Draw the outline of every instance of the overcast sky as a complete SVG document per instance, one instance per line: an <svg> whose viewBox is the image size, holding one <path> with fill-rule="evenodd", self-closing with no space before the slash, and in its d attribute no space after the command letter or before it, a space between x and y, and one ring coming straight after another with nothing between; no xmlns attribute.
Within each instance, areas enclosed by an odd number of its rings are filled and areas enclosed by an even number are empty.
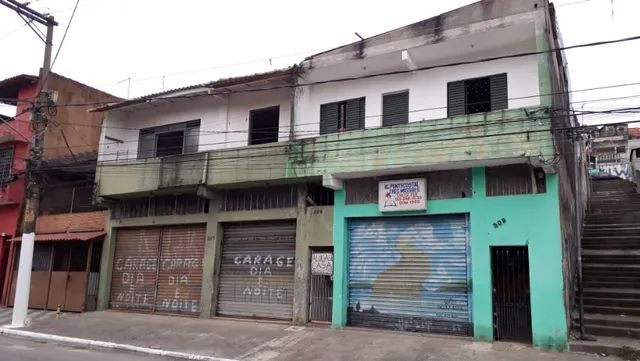
<svg viewBox="0 0 640 361"><path fill-rule="evenodd" d="M184 0L179 1L155 0L81 0L54 69L56 72L121 97L133 97L195 83L284 67L298 62L307 55L357 40L354 31L366 37L409 24L473 2L464 0L370 1L324 0L321 6L309 6L299 1L232 1ZM560 0L555 2L564 43L568 45L640 35L640 0ZM621 44L567 51L572 90L626 83L640 82L640 40ZM16 14L0 6L0 80L22 73L35 74L41 65L44 44ZM622 107L640 106L640 85L573 93L574 109L603 110ZM30 5L39 11L52 13L60 24L55 30L54 53L57 49L76 0L36 0ZM592 124L636 119L636 115L598 115L584 117L584 121ZM11 107L0 105L0 113L13 115L16 111ZM614 102L598 100L612 97L627 97Z"/></svg>

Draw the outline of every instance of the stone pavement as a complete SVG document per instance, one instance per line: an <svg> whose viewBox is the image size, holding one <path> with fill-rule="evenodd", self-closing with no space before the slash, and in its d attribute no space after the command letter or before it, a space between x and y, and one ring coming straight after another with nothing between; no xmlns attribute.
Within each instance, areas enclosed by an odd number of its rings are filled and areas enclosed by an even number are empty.
<svg viewBox="0 0 640 361"><path fill-rule="evenodd" d="M324 326L297 327L282 323L228 319L224 318L204 319L107 311L72 315L61 319L49 318L35 320L27 330L29 331L104 341L246 361L340 360L419 361L446 360L476 360L480 361L507 360L524 361L543 360L600 360L599 356L575 353L563 353L540 351L524 345L508 343L483 343L464 338L353 328L334 330ZM618 360L608 356L607 360Z"/></svg>
<svg viewBox="0 0 640 361"><path fill-rule="evenodd" d="M55 319L56 315L56 311L50 311L29 309L27 318L28 322L38 322L42 320ZM11 324L13 308L0 307L0 326ZM78 314L71 313L61 312L58 318L63 318L72 317Z"/></svg>

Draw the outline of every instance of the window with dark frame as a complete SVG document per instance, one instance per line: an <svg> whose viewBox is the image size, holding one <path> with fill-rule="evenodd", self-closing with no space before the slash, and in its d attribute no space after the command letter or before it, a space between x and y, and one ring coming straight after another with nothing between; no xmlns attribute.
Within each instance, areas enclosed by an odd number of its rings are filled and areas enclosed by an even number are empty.
<svg viewBox="0 0 640 361"><path fill-rule="evenodd" d="M279 120L280 110L279 106L278 106L254 110L250 111L249 128L249 145L265 144L277 142L279 137Z"/></svg>
<svg viewBox="0 0 640 361"><path fill-rule="evenodd" d="M408 123L409 105L409 91L401 92L383 95L382 104L383 111L382 112L382 126L390 126Z"/></svg>
<svg viewBox="0 0 640 361"><path fill-rule="evenodd" d="M447 83L447 104L448 116L452 116L479 113L499 110L508 108L508 97L507 74L503 73L494 75L452 82Z"/></svg>
<svg viewBox="0 0 640 361"><path fill-rule="evenodd" d="M13 147L5 147L0 149L0 187L5 185L5 183L9 180L10 176L13 159Z"/></svg>
<svg viewBox="0 0 640 361"><path fill-rule="evenodd" d="M139 134L138 157L140 159L173 155L193 153L197 152L198 148L200 128L200 120L186 122L166 125L157 127L141 129Z"/></svg>
<svg viewBox="0 0 640 361"><path fill-rule="evenodd" d="M364 129L365 111L365 97L324 104L320 106L320 135L333 133L360 129Z"/></svg>

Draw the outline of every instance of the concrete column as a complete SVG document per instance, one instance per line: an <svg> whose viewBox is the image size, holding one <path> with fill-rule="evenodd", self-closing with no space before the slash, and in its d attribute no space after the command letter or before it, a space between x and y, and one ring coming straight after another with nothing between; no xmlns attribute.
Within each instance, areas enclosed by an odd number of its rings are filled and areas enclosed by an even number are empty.
<svg viewBox="0 0 640 361"><path fill-rule="evenodd" d="M222 229L219 221L219 217L221 206L221 198L215 194L214 198L210 199L209 214L207 218L205 248L203 264L203 278L201 293L201 306L200 317L207 318L215 316L216 312L217 298L220 264L220 255L222 236Z"/></svg>
<svg viewBox="0 0 640 361"><path fill-rule="evenodd" d="M551 81L551 67L553 54L545 51L550 50L549 34L547 19L544 12L541 12L535 22L536 42L536 50L539 52L544 52L537 55L538 59L538 72L539 84L540 104L542 106L552 106L552 96L548 95L552 92Z"/></svg>
<svg viewBox="0 0 640 361"><path fill-rule="evenodd" d="M307 188L306 183L298 186L297 192L296 221L296 234L295 263L294 285L293 308L293 323L299 325L304 324L308 322L308 308L309 266L309 247L304 237L305 231L305 214L307 206L306 202L307 192Z"/></svg>
<svg viewBox="0 0 640 361"><path fill-rule="evenodd" d="M97 303L97 310L104 310L109 308L110 290L113 262L115 251L116 236L117 232L112 226L110 210L107 214L107 218L105 227L106 233L103 241L100 265L100 273Z"/></svg>
<svg viewBox="0 0 640 361"><path fill-rule="evenodd" d="M349 249L347 233L347 224L344 213L345 201L345 190L339 190L334 193L333 237L334 253L334 275L333 292L332 315L332 328L343 328L347 323L348 293L348 253Z"/></svg>

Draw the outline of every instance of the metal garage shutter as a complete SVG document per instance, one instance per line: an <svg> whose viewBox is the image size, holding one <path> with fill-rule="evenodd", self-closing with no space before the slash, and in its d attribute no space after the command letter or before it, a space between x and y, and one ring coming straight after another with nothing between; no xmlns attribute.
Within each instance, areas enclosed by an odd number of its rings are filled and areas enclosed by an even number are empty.
<svg viewBox="0 0 640 361"><path fill-rule="evenodd" d="M152 311L155 303L157 264L160 240L160 228L134 228L132 229L121 229L117 231L117 237L112 276L111 301L111 307L115 309L132 309L142 311Z"/></svg>
<svg viewBox="0 0 640 361"><path fill-rule="evenodd" d="M448 216L386 218L354 220L349 223L349 296L348 321L351 325L379 327L401 330L467 335L471 334L468 279L468 230L466 217L462 215Z"/></svg>
<svg viewBox="0 0 640 361"><path fill-rule="evenodd" d="M200 299L202 283L202 276L206 229L205 225L168 227L162 229L161 236L161 244L158 273L158 288L156 306L156 311L163 312L197 315L200 313Z"/></svg>
<svg viewBox="0 0 640 361"><path fill-rule="evenodd" d="M258 222L225 224L223 231L221 273L218 297L217 314L224 315L287 319L292 319L293 291L295 263L295 248L296 226L295 220L284 222Z"/></svg>

